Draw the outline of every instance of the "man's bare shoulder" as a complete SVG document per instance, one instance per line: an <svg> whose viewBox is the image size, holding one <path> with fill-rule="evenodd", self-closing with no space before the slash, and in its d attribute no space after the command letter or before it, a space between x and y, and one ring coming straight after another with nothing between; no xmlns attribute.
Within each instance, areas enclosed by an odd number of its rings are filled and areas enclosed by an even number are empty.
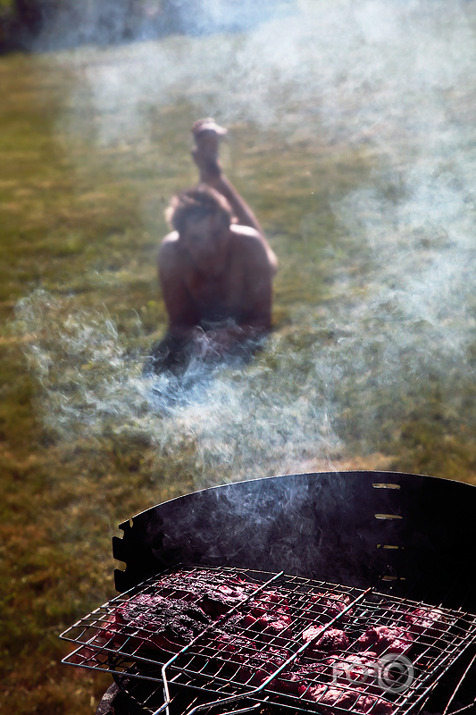
<svg viewBox="0 0 476 715"><path fill-rule="evenodd" d="M164 246L168 251L170 246L177 247L179 240L179 235L177 231L172 231L163 238L161 242L160 251Z"/></svg>
<svg viewBox="0 0 476 715"><path fill-rule="evenodd" d="M273 274L277 271L277 258L262 234L254 228L237 224L232 224L230 228L234 239L234 243L236 248L243 252L243 248L251 260L255 261L264 260L269 266Z"/></svg>
<svg viewBox="0 0 476 715"><path fill-rule="evenodd" d="M159 248L158 259L161 265L174 263L179 257L180 252L179 235L177 231L173 231L165 236L162 240Z"/></svg>
<svg viewBox="0 0 476 715"><path fill-rule="evenodd" d="M248 238L252 241L262 242L262 237L260 233L255 229L251 227L239 224L231 224L230 227L231 233L238 237Z"/></svg>
<svg viewBox="0 0 476 715"><path fill-rule="evenodd" d="M265 242L262 235L255 228L237 224L232 224L230 227L232 239L232 243L236 249L240 249L241 252L245 251L252 255L261 254L266 251Z"/></svg>

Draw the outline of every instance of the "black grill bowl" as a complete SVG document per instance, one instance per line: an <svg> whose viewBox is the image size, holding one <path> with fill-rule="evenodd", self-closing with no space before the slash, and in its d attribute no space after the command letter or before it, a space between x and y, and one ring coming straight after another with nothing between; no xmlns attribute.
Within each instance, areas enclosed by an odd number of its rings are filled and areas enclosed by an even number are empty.
<svg viewBox="0 0 476 715"><path fill-rule="evenodd" d="M192 493L153 507L120 525L125 535L113 538L113 552L116 559L125 563L125 569L115 571L116 588L120 593L156 573L179 564L190 565L226 566L284 572L365 588L369 586L448 607L463 607L473 613L476 609L476 596L471 571L476 555L476 488L469 484L433 477L390 472L348 471L279 476L224 485Z"/></svg>

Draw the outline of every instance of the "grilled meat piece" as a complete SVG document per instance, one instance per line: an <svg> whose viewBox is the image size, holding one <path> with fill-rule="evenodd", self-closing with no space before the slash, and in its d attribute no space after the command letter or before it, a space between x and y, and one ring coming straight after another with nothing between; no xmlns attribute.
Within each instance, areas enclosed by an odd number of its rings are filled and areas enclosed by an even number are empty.
<svg viewBox="0 0 476 715"><path fill-rule="evenodd" d="M323 684L323 685L312 686L301 691L301 696L306 699L317 703L322 707L322 711L329 714L336 713L336 715L344 710L352 710L352 712L365 713L370 713L373 715L392 715L393 709L391 705L383 699L365 692L358 687L350 689L345 688L334 685L331 686Z"/></svg>
<svg viewBox="0 0 476 715"><path fill-rule="evenodd" d="M240 680L257 687L287 661L291 656L291 652L285 649L271 647L263 651L258 650L255 642L244 637L231 635L225 632L218 638L217 650L226 662L227 669L230 673L232 668Z"/></svg>
<svg viewBox="0 0 476 715"><path fill-rule="evenodd" d="M114 613L110 628L111 636L116 642L118 638L125 642L129 639L131 646L140 642L144 647L151 646L169 652L177 652L189 641L202 631L211 620L198 605L185 601L144 593L131 598L120 605Z"/></svg>
<svg viewBox="0 0 476 715"><path fill-rule="evenodd" d="M380 669L377 653L371 652L367 652L364 654L349 654L343 658L336 658L333 667L333 676L336 682L340 683L370 685L377 683Z"/></svg>
<svg viewBox="0 0 476 715"><path fill-rule="evenodd" d="M249 605L249 610L244 617L242 623L244 627L259 631L270 636L281 636L292 637L291 627L294 620L288 615L289 607L287 602L283 595L273 591L263 591L258 598L252 600Z"/></svg>
<svg viewBox="0 0 476 715"><path fill-rule="evenodd" d="M256 650L256 646L254 642L245 637L238 635L234 635L223 632L214 642L218 653L228 660L232 660L236 662L241 663L245 660L247 656L252 655Z"/></svg>
<svg viewBox="0 0 476 715"><path fill-rule="evenodd" d="M286 668L269 687L280 692L298 695L301 690L314 684L324 682L328 682L332 679L336 662L339 659L335 656L331 656L322 660L302 665L297 664L293 664L290 669Z"/></svg>
<svg viewBox="0 0 476 715"><path fill-rule="evenodd" d="M243 624L246 628L250 628L271 636L283 636L290 637L292 634L291 628L292 622L292 618L283 613L265 613L257 618L250 614L247 614L243 619Z"/></svg>
<svg viewBox="0 0 476 715"><path fill-rule="evenodd" d="M270 648L265 651L260 651L253 654L247 659L239 672L239 676L242 681L254 686L259 686L273 674L280 667L286 662L291 655L291 653L283 649Z"/></svg>
<svg viewBox="0 0 476 715"><path fill-rule="evenodd" d="M202 608L206 613L215 618L225 613L243 601L248 597L250 590L240 585L235 585L221 584L215 589L209 589L200 597L200 604Z"/></svg>
<svg viewBox="0 0 476 715"><path fill-rule="evenodd" d="M223 660L223 670L227 678L234 680L238 679L244 681L250 676L244 674L250 671L245 671L246 665L257 653L256 644L247 638L222 632L218 639L214 639L211 645L212 649L216 652L216 657Z"/></svg>
<svg viewBox="0 0 476 715"><path fill-rule="evenodd" d="M310 595L309 602L309 612L316 616L316 614L325 616L326 620L330 620L342 614L343 612L350 602L350 597L344 594L322 593ZM344 621L348 619L348 615L351 611L350 611L340 618Z"/></svg>
<svg viewBox="0 0 476 715"><path fill-rule="evenodd" d="M243 601L255 590L256 586L238 577L230 577L225 584L211 571L196 573L184 571L165 577L163 583L159 584L162 594L174 600L189 601L199 603L202 610L213 618L218 617Z"/></svg>
<svg viewBox="0 0 476 715"><path fill-rule="evenodd" d="M439 609L433 608L420 607L405 615L405 620L409 623L411 632L418 634L426 632L429 635L434 637L438 635L448 628L448 623L446 617Z"/></svg>
<svg viewBox="0 0 476 715"><path fill-rule="evenodd" d="M287 600L279 592L267 590L262 592L257 599L253 599L250 604L250 610L253 616L259 617L269 613L270 611L277 614L286 614L289 610L289 606Z"/></svg>
<svg viewBox="0 0 476 715"><path fill-rule="evenodd" d="M343 630L335 628L326 629L322 626L313 625L306 629L302 634L302 638L304 642L309 643L309 648L306 654L323 651L328 653L337 652L344 650L349 646L350 642L348 636Z"/></svg>
<svg viewBox="0 0 476 715"><path fill-rule="evenodd" d="M406 629L399 626L371 626L357 640L357 644L364 650L368 650L375 651L379 656L384 653L403 654L409 650L414 640L412 634Z"/></svg>

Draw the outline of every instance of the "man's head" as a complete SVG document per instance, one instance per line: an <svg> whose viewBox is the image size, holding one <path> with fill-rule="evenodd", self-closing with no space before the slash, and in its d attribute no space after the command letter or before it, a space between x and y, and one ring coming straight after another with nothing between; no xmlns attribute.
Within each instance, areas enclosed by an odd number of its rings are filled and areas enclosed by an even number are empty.
<svg viewBox="0 0 476 715"><path fill-rule="evenodd" d="M223 196L208 186L204 185L181 193L172 200L167 217L175 230L178 232L181 245L185 248L199 271L204 274L217 275L224 269L229 243L232 214L229 204Z"/></svg>
<svg viewBox="0 0 476 715"><path fill-rule="evenodd" d="M187 224L207 218L216 217L223 226L229 228L232 218L232 211L229 204L223 196L212 188L206 185L199 185L198 187L193 188L174 196L166 213L166 218L175 230L181 235L184 233Z"/></svg>

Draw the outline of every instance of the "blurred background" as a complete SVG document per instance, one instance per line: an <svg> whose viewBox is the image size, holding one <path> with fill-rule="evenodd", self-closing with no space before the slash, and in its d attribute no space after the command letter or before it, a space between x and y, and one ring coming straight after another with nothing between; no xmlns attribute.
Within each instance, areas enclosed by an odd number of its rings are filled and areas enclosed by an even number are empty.
<svg viewBox="0 0 476 715"><path fill-rule="evenodd" d="M114 594L111 541L119 522L161 501L218 483L273 475L324 470L379 469L422 473L476 484L475 316L476 80L476 3L468 0L302 0L254 2L156 0L88 0L0 0L0 286L2 379L0 409L1 558L0 703L4 713L91 714L110 679L60 664L69 647L57 637L61 631ZM274 290L273 330L262 352L243 370L224 365L210 380L195 379L189 389L141 376L149 346L166 330L166 316L157 282L156 259L160 239L168 230L163 213L172 194L196 182L190 127L201 116L212 116L230 130L221 152L225 172L255 211L280 262Z"/></svg>

